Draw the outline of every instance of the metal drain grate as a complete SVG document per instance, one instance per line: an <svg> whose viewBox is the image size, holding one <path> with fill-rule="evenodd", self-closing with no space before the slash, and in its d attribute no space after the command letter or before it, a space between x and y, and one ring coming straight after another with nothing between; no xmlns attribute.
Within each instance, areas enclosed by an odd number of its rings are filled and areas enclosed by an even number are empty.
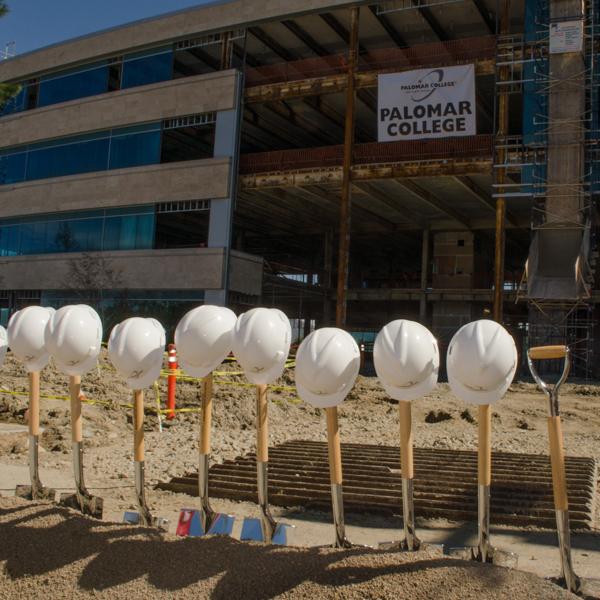
<svg viewBox="0 0 600 600"><path fill-rule="evenodd" d="M494 452L492 459L493 477L491 503L491 522L498 524L555 528L555 519L550 462L546 456ZM415 468L415 511L417 516L428 518L444 518L452 520L477 520L477 456L476 452L416 448L414 452ZM326 443L306 441L292 441L269 449L269 499L272 504L283 506L301 506L330 509L330 490ZM351 444L343 444L344 500L347 511L399 513L401 505L401 479L398 447ZM566 465L571 524L576 529L592 528L597 470L595 459L567 456ZM216 497L257 502L255 455L248 455L211 467L210 472L210 492ZM161 489L198 495L197 474L190 474L159 485Z"/></svg>

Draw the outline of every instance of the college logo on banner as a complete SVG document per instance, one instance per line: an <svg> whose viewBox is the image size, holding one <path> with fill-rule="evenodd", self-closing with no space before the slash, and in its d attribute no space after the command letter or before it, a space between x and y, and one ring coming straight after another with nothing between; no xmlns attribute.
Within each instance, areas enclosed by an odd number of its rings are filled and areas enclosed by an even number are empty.
<svg viewBox="0 0 600 600"><path fill-rule="evenodd" d="M391 74L380 74L378 80L378 142L476 135L475 76L474 65L434 68Z"/></svg>

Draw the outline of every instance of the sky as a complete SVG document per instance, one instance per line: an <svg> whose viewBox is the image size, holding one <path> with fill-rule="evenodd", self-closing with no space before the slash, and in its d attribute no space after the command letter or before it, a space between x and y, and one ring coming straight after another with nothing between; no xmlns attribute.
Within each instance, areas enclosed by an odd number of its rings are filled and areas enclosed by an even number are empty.
<svg viewBox="0 0 600 600"><path fill-rule="evenodd" d="M10 13L0 20L0 52L4 51L6 44L10 42L16 42L16 53L20 54L61 41L125 23L196 5L208 4L213 0L7 0Z"/></svg>

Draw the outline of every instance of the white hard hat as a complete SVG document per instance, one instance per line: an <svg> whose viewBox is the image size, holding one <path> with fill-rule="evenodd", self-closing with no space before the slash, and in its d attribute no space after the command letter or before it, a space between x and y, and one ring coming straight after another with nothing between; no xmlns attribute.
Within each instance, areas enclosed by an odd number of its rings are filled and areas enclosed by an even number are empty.
<svg viewBox="0 0 600 600"><path fill-rule="evenodd" d="M49 358L45 345L44 333L46 325L54 312L54 309L38 306L29 306L13 314L8 325L8 344L18 360L24 363L26 370L30 372L36 372L41 370L47 365Z"/></svg>
<svg viewBox="0 0 600 600"><path fill-rule="evenodd" d="M195 377L204 377L213 371L226 357L232 348L233 329L236 323L235 313L226 307L203 305L191 310L181 319L175 331L174 338L179 363L186 372Z"/></svg>
<svg viewBox="0 0 600 600"><path fill-rule="evenodd" d="M312 333L304 339L297 351L295 375L297 391L300 397L311 405L321 408L328 408L336 406L342 403L354 384L360 369L360 352L357 344L353 337L347 332L337 328L321 328Z"/></svg>
<svg viewBox="0 0 600 600"><path fill-rule="evenodd" d="M85 374L95 366L100 352L103 332L101 319L94 309L86 305L72 305L62 307L54 313L48 322L45 329L45 344L48 351L53 358L58 370L72 376Z"/></svg>
<svg viewBox="0 0 600 600"><path fill-rule="evenodd" d="M233 350L236 358L241 365L249 382L256 384L265 384L272 383L283 373L291 342L291 326L289 320L284 313L277 309L269 308L255 308L239 316L234 327L233 344Z"/></svg>
<svg viewBox="0 0 600 600"><path fill-rule="evenodd" d="M165 330L159 322L152 318L133 317L127 319L114 327L111 333L108 344L108 353L110 361L119 373L124 377L129 389L140 390L149 386L160 376L166 339Z"/></svg>
<svg viewBox="0 0 600 600"><path fill-rule="evenodd" d="M0 365L3 364L8 347L8 341L6 329L0 325Z"/></svg>
<svg viewBox="0 0 600 600"><path fill-rule="evenodd" d="M517 350L512 336L499 324L491 320L479 320L465 325L455 334L450 343L447 354L447 370L450 387L457 397L467 402L480 405L495 403L503 397L512 381L517 367Z"/></svg>
<svg viewBox="0 0 600 600"><path fill-rule="evenodd" d="M439 352L437 342L432 333L420 323L408 320L400 319L389 323L380 331L375 341L373 354L375 370L388 395L392 398L403 401L411 401L429 393L437 385L439 366Z"/></svg>

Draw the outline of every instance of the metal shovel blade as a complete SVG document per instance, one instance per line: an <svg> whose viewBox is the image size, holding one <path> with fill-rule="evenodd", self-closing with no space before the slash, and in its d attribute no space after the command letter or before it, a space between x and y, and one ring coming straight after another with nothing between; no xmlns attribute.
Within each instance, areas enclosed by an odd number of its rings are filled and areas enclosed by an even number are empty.
<svg viewBox="0 0 600 600"><path fill-rule="evenodd" d="M82 442L73 442L72 449L73 468L76 487L76 494L61 494L59 502L60 504L79 511L83 514L91 516L98 519L102 519L103 509L103 499L92 495L87 490L84 481L83 456L83 446Z"/></svg>
<svg viewBox="0 0 600 600"><path fill-rule="evenodd" d="M240 539L242 541L255 541L269 543L276 545L289 545L288 534L288 529L293 527L292 525L280 523L275 524L271 539L265 539L263 532L262 520L258 518L244 518Z"/></svg>
<svg viewBox="0 0 600 600"><path fill-rule="evenodd" d="M213 513L208 531L203 527L200 511L193 509L181 509L178 523L176 531L176 536L187 537L200 537L206 535L218 535L231 536L235 520L235 517L221 513Z"/></svg>
<svg viewBox="0 0 600 600"><path fill-rule="evenodd" d="M51 488L47 488L42 485L39 475L38 458L39 436L29 434L29 440L28 459L29 465L30 485L17 485L15 491L15 496L28 500L46 500L55 501L56 491Z"/></svg>
<svg viewBox="0 0 600 600"><path fill-rule="evenodd" d="M166 532L168 529L169 520L161 517L151 517L149 523L144 523L140 515L137 511L125 511L123 517L123 523L134 525L145 525L154 527Z"/></svg>
<svg viewBox="0 0 600 600"><path fill-rule="evenodd" d="M103 512L103 499L99 497L90 495L81 495L76 493L74 494L60 494L59 504L79 511L83 514L102 520Z"/></svg>

